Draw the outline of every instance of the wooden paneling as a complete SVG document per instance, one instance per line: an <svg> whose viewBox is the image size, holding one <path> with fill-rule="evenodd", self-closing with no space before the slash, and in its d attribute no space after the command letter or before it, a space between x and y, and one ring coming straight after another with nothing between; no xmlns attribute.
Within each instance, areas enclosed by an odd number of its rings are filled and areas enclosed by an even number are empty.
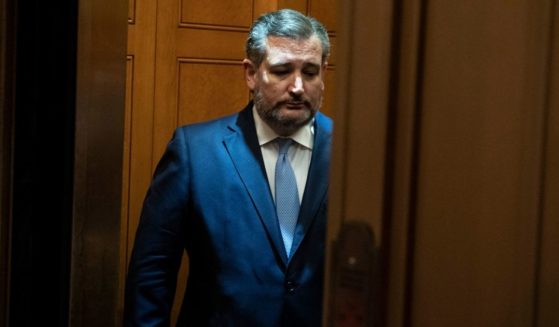
<svg viewBox="0 0 559 327"><path fill-rule="evenodd" d="M128 22L129 24L133 24L135 23L136 13L136 0L129 0L128 3Z"/></svg>
<svg viewBox="0 0 559 327"><path fill-rule="evenodd" d="M328 59L328 63L330 66L334 66L336 63L336 44L337 42L335 34L331 34L330 37L330 55Z"/></svg>
<svg viewBox="0 0 559 327"><path fill-rule="evenodd" d="M130 110L129 114L130 124L129 136L130 144L125 147L129 149L129 170L125 176L129 176L129 180L124 179L123 183L129 185L128 203L123 202L123 206L128 206L128 216L123 218L122 228L132 232L127 233L128 244L133 244L135 230L138 222L141 206L152 175L152 147L153 114L154 108L155 38L156 29L155 22L156 3L152 1L137 2L136 10L137 16L136 23L128 26L128 56L133 59L132 71L128 77L134 77L132 81L128 81L131 85L131 97L129 101ZM130 254L131 248L127 247L126 257Z"/></svg>
<svg viewBox="0 0 559 327"><path fill-rule="evenodd" d="M131 120L133 97L134 67L134 56L128 55L126 59L126 87L124 115L123 152L123 173L122 194L122 203L128 203L129 199L129 190L130 158L131 150L130 152L131 140ZM128 205L122 205L122 217L128 217ZM127 229L123 228L121 232L125 231ZM124 256L125 260L126 256Z"/></svg>
<svg viewBox="0 0 559 327"><path fill-rule="evenodd" d="M329 117L333 117L334 111L334 93L333 91L335 87L335 73L336 75L335 69L331 66L329 66L326 71L324 83L325 85L325 90L323 102L321 112L329 116Z"/></svg>
<svg viewBox="0 0 559 327"><path fill-rule="evenodd" d="M205 29L185 28L176 29L176 43L175 56L179 57L209 59L225 59L242 61L245 55L244 45L246 41L248 30L240 31Z"/></svg>
<svg viewBox="0 0 559 327"><path fill-rule="evenodd" d="M240 27L248 29L252 22L252 14L253 0L223 0L218 2L214 1L196 0L179 0L181 13L180 24L206 25Z"/></svg>
<svg viewBox="0 0 559 327"><path fill-rule="evenodd" d="M161 0L158 6L158 35L156 48L157 56L157 68L156 78L158 82L155 86L155 100L158 105L157 111L154 112L154 129L152 166L158 161L173 131L178 125L177 117L178 103L178 76L179 58L220 59L236 60L241 61L244 57L244 43L246 39L246 31L241 32L225 28L218 29L217 25L209 29L204 29L180 26L175 23L177 1L169 0ZM252 15L253 7L246 7L241 9ZM245 83L243 78L236 82L239 88ZM220 84L220 76L214 75L214 82ZM219 12L227 8L219 8ZM233 108L230 110L237 110L241 108Z"/></svg>
<svg viewBox="0 0 559 327"><path fill-rule="evenodd" d="M130 208L129 204L130 200L130 183L131 147L132 114L134 75L134 56L127 54L126 63L126 89L124 115L123 138L123 152L122 175L121 215L120 236L119 288L118 313L118 321L121 320L123 308L123 298L125 285L124 281L126 276L127 268L127 264L131 250L128 240L129 234L129 229L128 225L130 217L129 212Z"/></svg>
<svg viewBox="0 0 559 327"><path fill-rule="evenodd" d="M267 12L273 11L278 9L279 8L278 3L280 1L275 0L271 1L259 0L255 0L253 4L253 20L257 19L259 16Z"/></svg>
<svg viewBox="0 0 559 327"><path fill-rule="evenodd" d="M243 81L244 75L244 69L240 62L233 61L233 62L209 60L202 61L196 60L180 59L179 63L178 110L178 124L181 125L202 121L227 115L236 112L248 102L249 98L249 94L245 84L238 81Z"/></svg>
<svg viewBox="0 0 559 327"><path fill-rule="evenodd" d="M337 23L336 12L333 8L336 8L337 0L308 0L308 9L307 11L309 15L314 17L318 20L323 23L329 32L335 32Z"/></svg>
<svg viewBox="0 0 559 327"><path fill-rule="evenodd" d="M277 3L277 8L280 9L287 8L296 10L303 13L308 13L308 5L307 0L278 0Z"/></svg>
<svg viewBox="0 0 559 327"><path fill-rule="evenodd" d="M121 214L123 140L126 76L127 1L104 1L91 2L79 1L79 11L67 17L74 19L74 14L78 16L76 34L77 49L76 60L75 118L74 155L72 202L72 236L70 270L69 319L67 326L119 326L119 287L121 247L119 247L120 233L120 222L117 217ZM73 98L73 90L66 97L70 102ZM63 321L57 319L55 324L66 325ZM59 255L64 255L62 250Z"/></svg>
<svg viewBox="0 0 559 327"><path fill-rule="evenodd" d="M121 222L120 226L121 244L119 278L120 295L118 303L118 313L122 316L124 297L124 284L129 256L131 252L143 200L152 176L152 141L154 98L155 46L156 28L155 24L157 1L142 1L130 0L129 5L129 17L133 17L128 23L127 54L127 91L124 122L124 140L122 192Z"/></svg>

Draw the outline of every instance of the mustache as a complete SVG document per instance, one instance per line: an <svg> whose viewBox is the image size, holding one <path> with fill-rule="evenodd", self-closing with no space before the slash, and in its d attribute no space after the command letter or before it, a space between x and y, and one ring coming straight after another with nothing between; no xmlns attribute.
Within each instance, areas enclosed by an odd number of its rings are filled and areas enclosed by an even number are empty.
<svg viewBox="0 0 559 327"><path fill-rule="evenodd" d="M311 102L307 99L303 97L292 97L292 98L281 101L277 103L278 106L287 105L300 105L302 104L309 107L311 106Z"/></svg>

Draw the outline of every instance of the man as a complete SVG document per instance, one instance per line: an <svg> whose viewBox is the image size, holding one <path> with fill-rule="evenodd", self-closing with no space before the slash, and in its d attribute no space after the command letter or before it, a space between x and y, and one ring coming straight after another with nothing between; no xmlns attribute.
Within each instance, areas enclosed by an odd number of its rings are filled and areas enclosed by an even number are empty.
<svg viewBox="0 0 559 327"><path fill-rule="evenodd" d="M178 322L178 326L319 326L321 322L327 191L332 121L317 111L321 107L324 86L323 81L329 53L329 43L326 31L320 23L293 10L280 10L261 17L252 25L246 47L247 59L243 60L246 82L253 95L253 102L237 114L212 121L178 128L157 168L145 200L127 278L125 309L125 324L131 326L168 326L180 260L185 248L189 257L189 274L187 287Z"/></svg>

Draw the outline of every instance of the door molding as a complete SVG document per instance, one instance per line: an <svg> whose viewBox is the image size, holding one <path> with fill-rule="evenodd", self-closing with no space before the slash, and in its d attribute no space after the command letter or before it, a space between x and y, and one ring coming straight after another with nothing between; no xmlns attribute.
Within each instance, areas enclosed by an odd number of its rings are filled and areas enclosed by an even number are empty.
<svg viewBox="0 0 559 327"><path fill-rule="evenodd" d="M101 0L97 1L79 1L77 55L76 121L74 174L74 204L72 234L71 274L70 287L70 326L121 326L120 317L118 312L120 249L120 231L125 95L128 0Z"/></svg>

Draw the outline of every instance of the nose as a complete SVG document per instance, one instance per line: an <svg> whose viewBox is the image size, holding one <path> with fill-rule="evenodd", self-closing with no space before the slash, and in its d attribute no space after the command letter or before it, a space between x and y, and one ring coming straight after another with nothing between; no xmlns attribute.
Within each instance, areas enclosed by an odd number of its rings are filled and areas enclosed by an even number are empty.
<svg viewBox="0 0 559 327"><path fill-rule="evenodd" d="M294 95L300 95L304 93L303 83L302 78L298 73L297 75L295 75L293 80L290 86L289 92Z"/></svg>

